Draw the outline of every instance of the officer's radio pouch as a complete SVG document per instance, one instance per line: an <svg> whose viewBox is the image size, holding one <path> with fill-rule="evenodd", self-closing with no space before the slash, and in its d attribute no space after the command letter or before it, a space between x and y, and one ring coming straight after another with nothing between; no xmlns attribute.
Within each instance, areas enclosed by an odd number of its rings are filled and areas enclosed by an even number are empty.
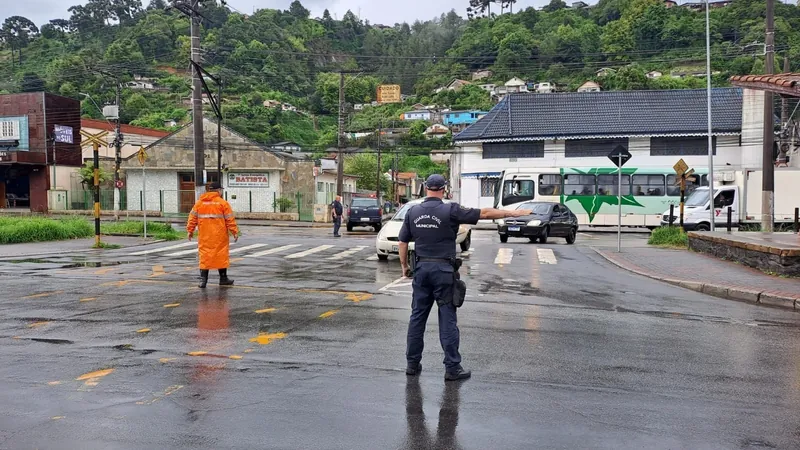
<svg viewBox="0 0 800 450"><path fill-rule="evenodd" d="M454 279L452 293L453 297L452 302L455 307L460 308L463 304L465 300L466 292L466 285L464 281L460 279L460 275L458 271L462 264L462 259L454 259L452 264L454 268Z"/></svg>

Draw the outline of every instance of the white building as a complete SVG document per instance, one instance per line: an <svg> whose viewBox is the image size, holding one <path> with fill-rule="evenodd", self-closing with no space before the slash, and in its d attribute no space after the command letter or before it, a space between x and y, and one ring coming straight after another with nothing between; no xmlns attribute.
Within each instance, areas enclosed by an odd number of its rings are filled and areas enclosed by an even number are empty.
<svg viewBox="0 0 800 450"><path fill-rule="evenodd" d="M600 85L597 83L593 81L587 81L582 85L578 88L577 92L600 92L601 90Z"/></svg>
<svg viewBox="0 0 800 450"><path fill-rule="evenodd" d="M489 207L493 205L496 183L503 170L511 168L614 168L607 156L618 144L625 147L634 155L626 167L670 168L682 157L692 168L708 167L706 91L702 90L636 91L510 95L492 109L489 114L454 137L457 149L451 156L451 182L453 198L468 207ZM761 133L764 97L761 93L733 88L719 88L712 92L712 115L716 156L715 164L724 167L759 167L761 159Z"/></svg>

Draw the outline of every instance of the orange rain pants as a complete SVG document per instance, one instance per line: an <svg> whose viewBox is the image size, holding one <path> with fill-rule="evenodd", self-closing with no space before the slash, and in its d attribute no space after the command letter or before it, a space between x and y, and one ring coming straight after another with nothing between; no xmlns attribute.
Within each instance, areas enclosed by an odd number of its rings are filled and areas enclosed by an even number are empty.
<svg viewBox="0 0 800 450"><path fill-rule="evenodd" d="M192 233L199 227L198 243L200 270L207 270L226 269L230 266L229 255L229 232L238 235L239 231L233 215L231 206L222 198L218 192L207 192L201 196L190 213L187 225L187 232Z"/></svg>

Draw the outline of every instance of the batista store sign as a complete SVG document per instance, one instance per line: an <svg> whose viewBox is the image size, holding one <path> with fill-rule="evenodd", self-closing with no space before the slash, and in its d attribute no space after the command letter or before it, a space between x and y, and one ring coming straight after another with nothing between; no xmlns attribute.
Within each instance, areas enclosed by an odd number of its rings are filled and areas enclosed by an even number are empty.
<svg viewBox="0 0 800 450"><path fill-rule="evenodd" d="M269 173L230 173L228 179L228 187L265 188L269 187Z"/></svg>

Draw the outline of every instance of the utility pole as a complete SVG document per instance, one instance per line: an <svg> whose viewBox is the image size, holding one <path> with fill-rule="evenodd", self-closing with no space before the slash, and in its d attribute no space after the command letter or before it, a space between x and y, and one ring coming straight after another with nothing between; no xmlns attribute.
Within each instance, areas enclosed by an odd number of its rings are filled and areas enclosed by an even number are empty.
<svg viewBox="0 0 800 450"><path fill-rule="evenodd" d="M393 168L392 175L393 193L393 197L392 201L397 203L398 199L398 180L397 176L398 158L397 151L395 148L394 155Z"/></svg>
<svg viewBox="0 0 800 450"><path fill-rule="evenodd" d="M762 232L773 232L774 187L774 167L773 156L774 134L774 121L773 94L766 90L765 97L762 168L763 172L762 183ZM766 15L765 70L767 75L774 74L774 0L766 0Z"/></svg>
<svg viewBox="0 0 800 450"><path fill-rule="evenodd" d="M115 142L115 158L114 181L114 214L115 220L119 221L119 215L121 198L120 185L120 174L122 138L121 129L121 120L120 116L121 104L121 86L118 78L116 80L116 101L117 109Z"/></svg>
<svg viewBox="0 0 800 450"><path fill-rule="evenodd" d="M338 130L337 177L337 191L338 195L343 196L344 147L345 147L344 124L345 90L344 92L345 84L344 72L339 72L339 95Z"/></svg>
<svg viewBox="0 0 800 450"><path fill-rule="evenodd" d="M376 200L380 202L381 190L382 171L381 168L381 151L382 119L379 123L378 135L377 150L377 169L376 192Z"/></svg>
<svg viewBox="0 0 800 450"><path fill-rule="evenodd" d="M222 185L223 181L222 176L221 153L221 132L222 116L221 112L222 108L222 101L221 97L222 93L222 81L220 77L218 84L218 90L217 103L219 112L219 116L217 122L217 170L218 182Z"/></svg>
<svg viewBox="0 0 800 450"><path fill-rule="evenodd" d="M788 127L789 117L789 104L786 96L781 96L781 130L779 152L777 162L786 164L786 159L789 147L789 131ZM783 73L790 73L790 66L788 57L784 57Z"/></svg>

